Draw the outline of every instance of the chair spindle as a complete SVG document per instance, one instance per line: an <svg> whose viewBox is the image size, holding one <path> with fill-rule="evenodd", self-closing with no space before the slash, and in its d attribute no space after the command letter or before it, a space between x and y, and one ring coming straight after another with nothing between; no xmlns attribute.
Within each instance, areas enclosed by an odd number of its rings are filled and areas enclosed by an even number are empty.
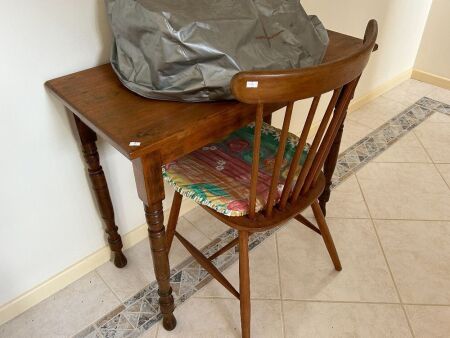
<svg viewBox="0 0 450 338"><path fill-rule="evenodd" d="M350 84L345 85L341 95L342 99L338 101L333 117L327 129L325 136L324 136L319 149L315 157L313 164L310 169L301 192L303 193L309 190L318 175L325 161L332 144L340 126L342 123L345 116L347 106L349 104L354 87L354 83L353 80Z"/></svg>
<svg viewBox="0 0 450 338"><path fill-rule="evenodd" d="M317 108L320 101L321 95L314 97L314 98L307 116L304 127L301 134L297 147L294 154L284 186L282 194L280 201L280 210L284 209L289 198L292 187L292 183L296 172L300 163L300 159L303 153L304 148L306 144L307 139Z"/></svg>
<svg viewBox="0 0 450 338"><path fill-rule="evenodd" d="M326 111L317 131L312 144L309 150L308 155L304 164L297 179L291 198L294 201L296 201L299 195L305 181L307 175L310 169L323 136L331 116L339 97L342 88L334 89L333 95L329 103Z"/></svg>
<svg viewBox="0 0 450 338"><path fill-rule="evenodd" d="M271 216L278 192L278 186L281 168L284 157L288 134L289 134L289 129L293 108L295 102L289 102L286 108L286 110L279 142L278 149L274 165L271 181L267 202L266 209L266 216L269 217Z"/></svg>
<svg viewBox="0 0 450 338"><path fill-rule="evenodd" d="M250 190L249 213L249 217L254 219L256 212L256 196L258 180L259 166L260 149L261 139L261 132L263 121L264 104L260 103L257 106L254 136L253 145L253 157L252 162L251 183Z"/></svg>

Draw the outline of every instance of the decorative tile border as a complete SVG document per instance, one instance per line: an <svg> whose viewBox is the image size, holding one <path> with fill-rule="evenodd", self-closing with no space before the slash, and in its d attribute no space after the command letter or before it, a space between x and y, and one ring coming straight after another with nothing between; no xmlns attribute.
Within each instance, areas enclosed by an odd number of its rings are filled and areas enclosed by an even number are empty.
<svg viewBox="0 0 450 338"><path fill-rule="evenodd" d="M393 118L340 154L333 178L332 188L336 187L349 176L380 154L403 136L421 123L435 112L439 112L450 116L450 105L424 97L407 109ZM125 338L137 337L150 328L162 318L158 303L157 284L155 280L149 285L108 314L76 335L75 338ZM171 270L171 283L176 306L181 304L213 279L192 257L190 257ZM237 237L237 230L229 229L209 244L201 252L208 257ZM236 246L212 261L221 272L238 260L237 247ZM275 228L268 231L251 235L249 246L251 250L260 244L279 229Z"/></svg>
<svg viewBox="0 0 450 338"><path fill-rule="evenodd" d="M407 109L387 122L343 152L339 157L333 177L332 189L333 188L381 153L407 133L417 126L434 113L438 112L450 115L450 105L424 97Z"/></svg>

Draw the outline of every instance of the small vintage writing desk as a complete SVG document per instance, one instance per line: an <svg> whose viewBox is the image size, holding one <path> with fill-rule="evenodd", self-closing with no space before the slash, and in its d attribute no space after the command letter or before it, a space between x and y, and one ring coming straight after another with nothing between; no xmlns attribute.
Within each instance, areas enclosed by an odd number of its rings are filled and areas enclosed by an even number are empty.
<svg viewBox="0 0 450 338"><path fill-rule="evenodd" d="M106 180L100 162L96 146L97 134L105 139L132 162L139 197L143 201L148 228L154 268L159 287L160 302L164 328L173 329L177 323L173 315L174 306L171 288L169 282L169 263L166 249L162 202L165 197L161 166L166 163L227 135L233 131L251 122L254 117L254 106L233 101L226 101L211 103L182 103L145 99L133 93L122 86L109 64L107 64L49 81L45 85L62 101L68 112L73 113L81 142L84 156L108 236L109 245L114 254L114 263L119 268L125 266L127 262L122 252L122 243L114 218L114 213ZM335 32L329 31L330 41L324 62L332 61L354 52L355 48L361 44L362 40ZM323 169L327 179L327 186L319 201L323 210L329 198L331 179L336 164L342 133L342 127ZM266 122L270 122L271 114L283 105L266 106ZM140 146L131 146L129 142L140 142Z"/></svg>

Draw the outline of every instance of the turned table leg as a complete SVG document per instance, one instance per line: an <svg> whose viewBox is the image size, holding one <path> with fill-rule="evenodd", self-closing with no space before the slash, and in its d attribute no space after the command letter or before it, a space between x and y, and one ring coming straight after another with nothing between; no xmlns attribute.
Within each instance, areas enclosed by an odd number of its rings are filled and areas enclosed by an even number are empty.
<svg viewBox="0 0 450 338"><path fill-rule="evenodd" d="M118 233L118 228L115 223L113 206L111 200L108 187L104 173L100 163L99 156L96 145L97 135L77 117L73 114L76 124L77 129L80 137L83 153L87 166L89 175L98 205L101 215L105 225L105 230L108 236L108 242L114 257L114 263L116 267L121 268L127 264L127 260L122 251L122 241L120 236Z"/></svg>
<svg viewBox="0 0 450 338"><path fill-rule="evenodd" d="M173 314L174 308L174 300L172 294L172 289L170 283L170 269L164 223L163 215L164 185L162 175L160 157L158 153L152 153L144 156L144 157L133 160L133 166L139 198L143 201L147 224L151 251L153 260L153 266L158 286L158 291L160 308L163 316L163 327L167 330L173 330L176 325L176 320Z"/></svg>

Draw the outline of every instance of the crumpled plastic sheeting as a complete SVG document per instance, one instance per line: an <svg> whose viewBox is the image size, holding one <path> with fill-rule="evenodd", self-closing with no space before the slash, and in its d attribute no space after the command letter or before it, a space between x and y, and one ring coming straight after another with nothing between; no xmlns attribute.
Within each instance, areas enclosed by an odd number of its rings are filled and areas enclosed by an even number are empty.
<svg viewBox="0 0 450 338"><path fill-rule="evenodd" d="M310 66L320 63L326 51L329 39L325 28L316 16L308 16L298 0L105 0L114 38L114 42L111 60L112 66L123 84L132 91L147 98L180 101L211 101L232 99L230 80L238 71L249 70L290 69Z"/></svg>

